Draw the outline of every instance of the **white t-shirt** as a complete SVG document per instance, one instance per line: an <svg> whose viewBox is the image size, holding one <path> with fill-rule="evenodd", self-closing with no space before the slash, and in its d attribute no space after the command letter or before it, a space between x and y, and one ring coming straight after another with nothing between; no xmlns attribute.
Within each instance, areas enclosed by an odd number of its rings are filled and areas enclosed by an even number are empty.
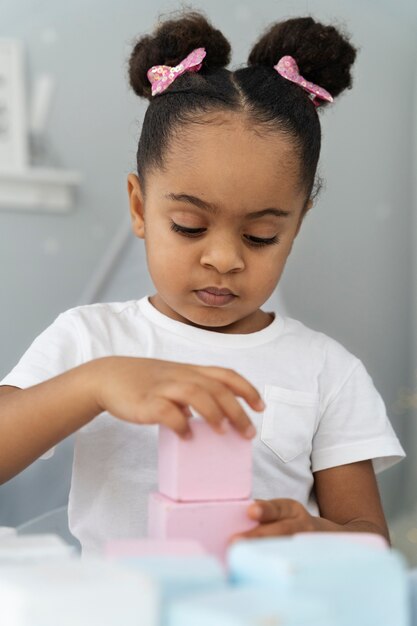
<svg viewBox="0 0 417 626"><path fill-rule="evenodd" d="M214 365L232 368L246 378L259 390L267 405L263 413L252 410L241 397L237 398L257 428L257 435L253 442L253 497L263 499L284 497L298 500L314 515L320 515L313 487L314 471L371 458L376 474L405 458L405 453L390 423L384 402L362 362L337 341L297 320L275 314L273 321L264 329L248 334L226 334L203 329L174 320L157 310L145 296L138 300L77 306L62 313L33 342L13 369L0 383L25 388L39 383L92 359L110 355L145 357L202 365ZM68 510L70 530L82 545L83 554L99 552L105 539L146 536L148 493L157 490L157 443L158 425L138 425L120 420L104 411L76 433L72 478Z"/></svg>

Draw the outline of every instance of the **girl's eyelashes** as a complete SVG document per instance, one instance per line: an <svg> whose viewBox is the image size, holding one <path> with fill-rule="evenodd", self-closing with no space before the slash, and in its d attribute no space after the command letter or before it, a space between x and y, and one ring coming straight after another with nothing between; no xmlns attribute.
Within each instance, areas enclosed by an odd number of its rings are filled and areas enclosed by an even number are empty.
<svg viewBox="0 0 417 626"><path fill-rule="evenodd" d="M205 229L199 228L188 228L181 226L170 220L171 224L170 229L183 235L190 237L195 237L201 234L205 231ZM271 238L260 238L252 236L247 236L249 244L254 247L261 247L266 245L275 244L279 243L279 239L277 235Z"/></svg>

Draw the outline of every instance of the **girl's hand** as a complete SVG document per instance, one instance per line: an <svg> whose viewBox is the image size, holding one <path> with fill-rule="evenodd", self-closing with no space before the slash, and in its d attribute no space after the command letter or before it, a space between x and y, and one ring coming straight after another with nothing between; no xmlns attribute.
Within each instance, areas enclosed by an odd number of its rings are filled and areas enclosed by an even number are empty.
<svg viewBox="0 0 417 626"><path fill-rule="evenodd" d="M230 539L230 543L238 539L246 539L264 537L287 535L291 535L300 532L309 532L318 530L315 520L317 519L311 515L300 502L292 499L278 498L280 499L262 500L257 500L248 507L248 514L251 519L258 520L260 525L249 531L233 535Z"/></svg>
<svg viewBox="0 0 417 626"><path fill-rule="evenodd" d="M202 366L148 358L116 356L104 357L94 360L92 387L98 413L102 411L107 411L119 419L140 424L163 424L173 430L182 437L191 436L191 431L188 424L188 418L192 416L189 405L193 407L218 432L223 432L222 421L226 418L244 437L251 438L256 434L255 428L236 397L241 395L254 410L260 411L264 408L260 394L254 386L232 369L213 366Z"/></svg>

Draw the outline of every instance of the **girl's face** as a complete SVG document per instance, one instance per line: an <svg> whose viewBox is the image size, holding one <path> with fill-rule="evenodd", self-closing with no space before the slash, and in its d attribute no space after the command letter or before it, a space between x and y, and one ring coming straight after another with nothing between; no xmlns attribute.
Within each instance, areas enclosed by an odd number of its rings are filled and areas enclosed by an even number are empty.
<svg viewBox="0 0 417 626"><path fill-rule="evenodd" d="M271 316L260 308L276 288L302 221L301 212L306 196L296 188L299 181L298 164L291 145L283 136L274 132L258 134L237 114L222 114L209 124L191 125L173 140L165 161L166 171L150 171L146 179L146 204L137 176L133 174L128 175L128 188L133 231L137 237L144 239L149 271L157 292L149 299L157 309L173 319L205 329L227 333L251 333L266 327L271 321ZM207 304L198 297L198 292L208 287L227 288L235 295L227 304Z"/></svg>

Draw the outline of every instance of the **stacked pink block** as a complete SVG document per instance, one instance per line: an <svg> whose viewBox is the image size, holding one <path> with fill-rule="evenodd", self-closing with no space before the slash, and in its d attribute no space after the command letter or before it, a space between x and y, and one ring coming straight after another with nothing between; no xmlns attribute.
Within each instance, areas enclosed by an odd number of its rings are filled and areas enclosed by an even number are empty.
<svg viewBox="0 0 417 626"><path fill-rule="evenodd" d="M227 422L225 434L217 434L203 418L192 418L189 423L193 436L188 440L183 440L170 429L160 425L159 434L158 492L151 493L149 499L148 532L150 538L162 540L188 539L199 542L206 551L224 560L230 538L233 534L252 529L257 523L249 518L247 512L248 506L254 501L250 499L252 484L252 441L244 438Z"/></svg>

